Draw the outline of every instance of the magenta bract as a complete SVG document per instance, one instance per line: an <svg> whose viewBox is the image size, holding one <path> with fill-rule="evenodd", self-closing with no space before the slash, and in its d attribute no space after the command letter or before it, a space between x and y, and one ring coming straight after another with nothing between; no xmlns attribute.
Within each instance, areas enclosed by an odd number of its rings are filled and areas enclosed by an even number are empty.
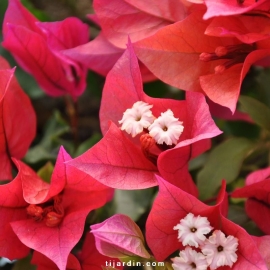
<svg viewBox="0 0 270 270"><path fill-rule="evenodd" d="M22 68L31 74L46 93L52 96L59 96L67 94L71 95L74 100L83 92L86 86L86 77L87 69L83 67L63 54L64 50L86 43L88 40L88 26L84 24L76 18L69 18L61 22L45 23L40 22L26 9L22 5L19 0L9 0L9 5L5 15L3 26L4 26L3 34L4 40L2 44L6 49L10 51Z"/></svg>

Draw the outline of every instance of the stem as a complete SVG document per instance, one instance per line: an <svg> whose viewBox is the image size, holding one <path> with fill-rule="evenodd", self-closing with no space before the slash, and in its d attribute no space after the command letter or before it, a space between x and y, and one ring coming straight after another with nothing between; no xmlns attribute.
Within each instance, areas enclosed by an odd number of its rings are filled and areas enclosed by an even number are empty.
<svg viewBox="0 0 270 270"><path fill-rule="evenodd" d="M69 118L69 119L71 130L72 135L75 146L76 147L78 143L78 105L77 101L74 101L69 95L65 95L64 98L66 106L66 111Z"/></svg>

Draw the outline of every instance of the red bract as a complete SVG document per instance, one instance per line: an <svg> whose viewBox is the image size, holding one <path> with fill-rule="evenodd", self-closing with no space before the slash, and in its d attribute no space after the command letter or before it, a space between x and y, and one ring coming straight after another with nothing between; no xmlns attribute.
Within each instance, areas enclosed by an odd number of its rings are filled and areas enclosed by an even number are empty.
<svg viewBox="0 0 270 270"><path fill-rule="evenodd" d="M23 91L19 85L15 77L15 69L11 69L6 61L2 58L0 58L0 90L1 94L0 105L1 112L0 113L0 180L9 180L12 178L11 169L12 165L11 156L20 159L24 156L36 134L36 117L29 98Z"/></svg>
<svg viewBox="0 0 270 270"><path fill-rule="evenodd" d="M19 0L9 0L9 5L4 17L3 30L4 41L1 45L10 51L20 65L28 72L34 76L38 83L45 92L52 96L59 96L69 94L75 99L81 95L86 85L85 81L87 70L80 65L63 54L64 50L72 48L85 43L88 41L88 26L84 24L76 18L69 18L61 22L45 23L40 22L27 10L23 7Z"/></svg>
<svg viewBox="0 0 270 270"><path fill-rule="evenodd" d="M66 51L65 54L76 61L78 61L90 69L104 76L106 75L123 53L129 36L132 41L136 41L152 35L159 29L167 25L186 18L187 9L179 0L169 0L164 1L156 0L152 0L147 2L130 0L115 0L111 1L101 0L94 0L94 8L96 15L94 18L89 16L91 20L94 20L102 29L101 33L92 41L84 45L79 46L73 49ZM144 81L150 81L156 78L142 64L141 70Z"/></svg>
<svg viewBox="0 0 270 270"><path fill-rule="evenodd" d="M14 160L19 172L17 176L11 183L0 186L2 196L0 200L1 210L1 215L5 218L1 219L1 233L0 237L1 241L1 255L12 259L25 256L30 247L51 259L61 270L65 269L68 256L71 250L79 240L83 232L85 219L86 215L92 210L102 206L112 197L112 190L96 181L92 178L74 168L68 167L63 163L71 158L62 148L59 153L56 165L51 180L50 184L43 182L32 169L18 160Z"/></svg>
<svg viewBox="0 0 270 270"><path fill-rule="evenodd" d="M185 100L180 101L176 100L152 98L144 94L140 72L136 56L135 57L131 44L108 75L104 86L100 114L101 128L104 135L103 139L81 156L69 162L69 164L89 174L96 179L106 185L121 189L138 189L151 187L157 185L155 174L159 172L167 180L175 183L196 196L197 190L188 172L187 166L190 159L205 151L210 145L207 139L218 135L222 132L217 128L212 119L207 105L203 96L199 93L188 93ZM152 111L156 117L170 108L178 120L183 122L184 130L176 146L171 148L167 147L163 150L154 142L152 146L148 145L147 139L141 144L138 138L133 139L124 131L120 130L118 121L122 118L124 112L133 105L136 101L143 101L153 106Z"/></svg>
<svg viewBox="0 0 270 270"><path fill-rule="evenodd" d="M155 200L147 221L146 228L146 240L154 255L157 260L163 260L176 250L183 249L182 245L177 238L177 231L172 228L178 224L187 214L191 213L195 216L207 217L212 227L217 230L222 230L227 235L231 235L237 238L239 243L237 252L238 259L233 265L233 270L252 269L267 269L264 261L259 252L255 243L252 238L244 229L225 218L227 211L227 195L225 191L225 181L224 181L215 206L211 206L205 205L196 198L157 176L159 184L159 193ZM223 269L230 269L229 267Z"/></svg>
<svg viewBox="0 0 270 270"><path fill-rule="evenodd" d="M248 215L257 225L261 230L267 234L270 234L270 230L269 226L270 222L270 212L269 207L270 201L269 197L270 191L270 167L265 169L259 170L252 173L247 177L246 182L246 186L242 188L236 190L232 193L232 197L243 198L248 198L245 205L246 211Z"/></svg>
<svg viewBox="0 0 270 270"><path fill-rule="evenodd" d="M165 82L184 90L191 91L201 92L205 94L214 102L229 108L234 113L242 81L247 73L251 65L264 58L270 55L269 44L269 39L261 40L266 38L265 33L258 32L249 34L244 31L240 23L238 33L233 32L235 26L231 23L221 32L212 36L207 35L208 31L214 34L211 28L211 23L214 20L203 20L201 11L191 13L185 20L165 27L152 36L140 41L135 44L135 50L139 58L153 74ZM249 44L242 43L235 37L240 37L243 40L249 39ZM249 16L250 20L255 24L257 16ZM226 29L226 38L223 34Z"/></svg>

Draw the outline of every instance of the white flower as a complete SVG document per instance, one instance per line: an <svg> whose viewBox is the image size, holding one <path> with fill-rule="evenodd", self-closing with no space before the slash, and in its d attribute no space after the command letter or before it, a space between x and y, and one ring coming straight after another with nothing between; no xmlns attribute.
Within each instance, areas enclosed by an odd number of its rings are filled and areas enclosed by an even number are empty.
<svg viewBox="0 0 270 270"><path fill-rule="evenodd" d="M206 239L206 234L210 233L213 228L211 227L209 222L207 218L205 217L198 216L194 217L193 213L189 213L185 218L181 219L179 224L178 224L172 229L177 230L178 230L178 238L180 242L182 242L183 246L189 245L192 246L198 247L203 244Z"/></svg>
<svg viewBox="0 0 270 270"><path fill-rule="evenodd" d="M181 251L180 250L179 256L181 257L178 257L172 258L173 263L172 266L174 270L206 270L208 266L205 257L202 253L197 252L189 247L186 247L185 250Z"/></svg>
<svg viewBox="0 0 270 270"><path fill-rule="evenodd" d="M150 110L153 106L146 103L142 101L136 101L138 102L134 103L131 109L127 109L124 113L122 119L118 122L123 125L121 126L121 130L124 130L133 137L142 132L144 128L148 128L154 120L154 116L152 114L151 110Z"/></svg>
<svg viewBox="0 0 270 270"><path fill-rule="evenodd" d="M164 143L168 145L177 144L177 142L179 138L182 133L184 128L182 124L183 122L178 121L178 118L175 118L173 113L169 108L166 112L162 113L161 114L148 128L150 136L152 136L158 144L162 144Z"/></svg>
<svg viewBox="0 0 270 270"><path fill-rule="evenodd" d="M226 237L223 232L217 230L213 232L213 234L205 241L205 245L202 248L202 252L206 257L207 262L211 270L216 269L221 266L227 266L225 265L232 267L233 263L237 262L237 255L236 253L238 245L238 239L230 235L230 236Z"/></svg>

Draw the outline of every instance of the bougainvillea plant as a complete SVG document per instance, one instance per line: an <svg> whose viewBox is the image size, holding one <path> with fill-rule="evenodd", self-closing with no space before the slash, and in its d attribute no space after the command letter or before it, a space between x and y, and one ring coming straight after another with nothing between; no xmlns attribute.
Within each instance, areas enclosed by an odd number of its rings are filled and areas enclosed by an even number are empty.
<svg viewBox="0 0 270 270"><path fill-rule="evenodd" d="M0 265L3 269L116 270L140 269L145 270L265 270L270 269L270 110L270 0L117 0L69 1L1 0L0 94Z"/></svg>

